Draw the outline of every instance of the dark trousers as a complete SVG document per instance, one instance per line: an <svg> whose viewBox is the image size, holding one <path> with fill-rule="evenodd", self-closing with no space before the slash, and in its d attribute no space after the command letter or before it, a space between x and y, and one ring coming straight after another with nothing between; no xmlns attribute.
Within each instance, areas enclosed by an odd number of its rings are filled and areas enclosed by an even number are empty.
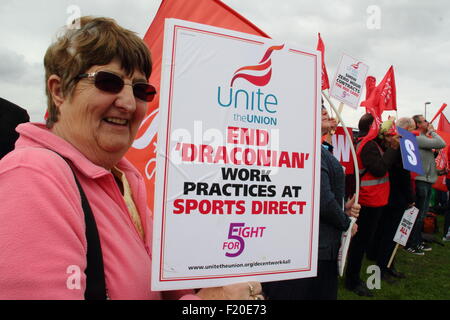
<svg viewBox="0 0 450 320"><path fill-rule="evenodd" d="M450 233L450 229L449 231L450 225L450 195L447 199L448 201L446 206L445 207L445 216L443 232L443 237L446 237L448 233ZM447 178L446 181L446 185L448 190L450 191L450 179ZM450 234L448 235L450 236Z"/></svg>
<svg viewBox="0 0 450 320"><path fill-rule="evenodd" d="M406 247L411 248L417 247L419 245L423 242L422 235L421 235L423 227L423 221L427 212L428 212L430 200L431 198L432 184L427 182L416 180L416 206L419 210L419 212L412 230Z"/></svg>
<svg viewBox="0 0 450 320"><path fill-rule="evenodd" d="M385 272L391 256L394 250L396 244L393 239L403 216L404 212L407 208L398 208L387 205L383 210L381 218L380 218L378 230L379 230L379 237L374 238L374 244L376 244L376 260L377 264L382 272Z"/></svg>
<svg viewBox="0 0 450 320"><path fill-rule="evenodd" d="M356 286L361 281L360 274L363 257L365 252L369 249L369 245L371 244L378 226L379 220L382 213L383 207L366 207L362 206L357 221L358 231L351 241L348 253L345 277L346 286L352 288Z"/></svg>
<svg viewBox="0 0 450 320"><path fill-rule="evenodd" d="M272 300L337 300L338 282L338 268L336 260L318 260L318 272L317 277L272 282L262 283L263 291L267 299Z"/></svg>

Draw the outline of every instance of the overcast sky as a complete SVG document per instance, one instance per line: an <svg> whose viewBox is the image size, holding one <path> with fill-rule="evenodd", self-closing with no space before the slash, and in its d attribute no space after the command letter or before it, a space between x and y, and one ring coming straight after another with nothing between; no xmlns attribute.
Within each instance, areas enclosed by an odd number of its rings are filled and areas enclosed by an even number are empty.
<svg viewBox="0 0 450 320"><path fill-rule="evenodd" d="M369 74L377 77L377 83L381 80L390 65L394 65L397 89L398 116L411 116L418 113L424 113L424 102L431 102L427 109L427 117L431 119L443 102L450 103L450 2L446 0L398 0L394 1L364 0L329 1L283 0L223 0L230 6L275 39L315 50L317 43L317 33L321 32L326 48L326 63L331 81L341 56L344 52L369 65ZM121 25L136 32L143 38L160 4L160 0L81 0L0 0L0 96L27 109L32 121L42 121L46 106L44 84L43 55L56 34L74 12L69 10L71 5L76 5L83 15L91 15L112 17ZM345 106L343 115L348 125L355 126L364 109L354 110Z"/></svg>

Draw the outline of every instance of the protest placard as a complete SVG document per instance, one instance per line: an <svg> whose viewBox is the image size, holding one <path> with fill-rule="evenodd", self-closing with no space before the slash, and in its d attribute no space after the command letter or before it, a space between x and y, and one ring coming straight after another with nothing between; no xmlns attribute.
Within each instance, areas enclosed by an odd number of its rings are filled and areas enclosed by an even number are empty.
<svg viewBox="0 0 450 320"><path fill-rule="evenodd" d="M411 231L413 227L419 211L416 207L411 207L405 211L401 221L398 227L395 235L393 241L403 246L405 246L409 238Z"/></svg>
<svg viewBox="0 0 450 320"><path fill-rule="evenodd" d="M318 223L320 157L320 52L294 48L285 43L251 35L174 19L167 19L165 29L158 143L154 221L152 290L167 290L216 286L245 281L268 281L316 276L317 269Z"/></svg>
<svg viewBox="0 0 450 320"><path fill-rule="evenodd" d="M400 136L400 147L402 159L402 163L405 170L411 171L423 176L423 170L421 158L417 141L416 136L412 133L402 128L397 128Z"/></svg>
<svg viewBox="0 0 450 320"><path fill-rule="evenodd" d="M351 233L353 226L356 222L356 218L352 217L350 218L351 222L348 229L344 232L342 233L341 238L341 244L340 248L338 252L338 275L342 277L344 273L347 256L351 240Z"/></svg>
<svg viewBox="0 0 450 320"><path fill-rule="evenodd" d="M369 66L345 54L343 54L333 81L331 85L330 95L336 99L357 110L362 93Z"/></svg>

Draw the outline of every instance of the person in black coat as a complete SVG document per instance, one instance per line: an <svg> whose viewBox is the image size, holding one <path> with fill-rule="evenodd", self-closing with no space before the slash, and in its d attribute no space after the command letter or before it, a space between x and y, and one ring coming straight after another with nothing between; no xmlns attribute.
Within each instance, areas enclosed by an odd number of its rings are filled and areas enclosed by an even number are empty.
<svg viewBox="0 0 450 320"><path fill-rule="evenodd" d="M375 238L373 242L373 256L376 260L378 266L380 267L382 279L392 283L394 279L391 278L404 278L405 276L394 268L393 264L388 268L388 263L395 247L395 243L393 239L404 213L404 211L413 205L415 200L415 196L412 188L410 172L403 168L403 164L400 149L396 149L395 160L392 166L389 170L390 192L388 205L384 207ZM396 126L411 131L416 127L413 118L401 118L396 122Z"/></svg>
<svg viewBox="0 0 450 320"><path fill-rule="evenodd" d="M342 166L332 154L332 146L325 142L321 148L321 175L320 208L319 240L318 257L317 277L273 282L263 283L263 291L267 298L273 300L336 300L338 289L338 253L341 243L341 234L348 229L350 224L350 216L358 217L360 205L354 203L354 197L346 203L344 208L342 207L344 198L345 188L345 177ZM323 107L322 112L322 135L327 134L330 127L330 122L327 110ZM357 230L357 225L355 224L352 230L352 236Z"/></svg>
<svg viewBox="0 0 450 320"><path fill-rule="evenodd" d="M363 282L360 275L364 256L367 250L369 250L373 241L378 225L384 205L378 206L370 206L361 201L362 196L360 200L362 207L357 221L358 225L358 233L352 240L349 248L347 260L347 266L345 274L345 287L349 290L361 296L373 296L365 282ZM399 147L398 135L394 138L389 138L389 144L382 136L368 141L362 148L360 156L365 171L360 175L361 179L365 174L370 173L372 176L381 178L386 175L395 161L396 151ZM360 139L368 135L374 118L370 113L366 113L361 118L358 124ZM371 195L370 200L376 202L381 200ZM385 150L381 150L384 146Z"/></svg>
<svg viewBox="0 0 450 320"><path fill-rule="evenodd" d="M8 153L13 150L16 141L19 135L15 130L16 126L19 124L27 122L30 120L29 116L26 110L4 99L0 98L0 159L4 157Z"/></svg>

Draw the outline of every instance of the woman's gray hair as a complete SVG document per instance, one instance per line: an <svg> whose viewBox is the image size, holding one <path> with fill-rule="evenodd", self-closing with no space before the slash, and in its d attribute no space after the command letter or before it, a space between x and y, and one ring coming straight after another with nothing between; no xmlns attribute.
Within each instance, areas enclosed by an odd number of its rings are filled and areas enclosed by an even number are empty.
<svg viewBox="0 0 450 320"><path fill-rule="evenodd" d="M415 128L415 123L413 119L408 117L402 117L397 120L396 125L401 128L408 130L410 126L411 127Z"/></svg>

